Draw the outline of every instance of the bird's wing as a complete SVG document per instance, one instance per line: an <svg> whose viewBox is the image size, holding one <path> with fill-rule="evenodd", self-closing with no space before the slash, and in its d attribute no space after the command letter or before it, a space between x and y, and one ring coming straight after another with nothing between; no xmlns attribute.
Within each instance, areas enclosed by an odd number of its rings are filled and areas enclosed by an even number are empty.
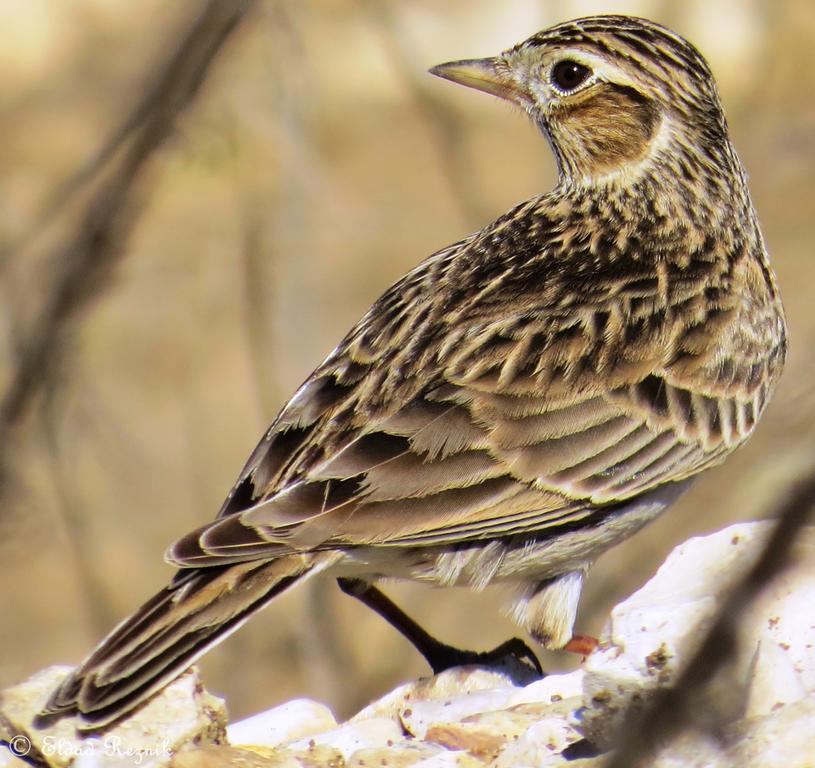
<svg viewBox="0 0 815 768"><path fill-rule="evenodd" d="M466 302L471 317L456 316L455 302L421 301L432 265L419 275L410 274L385 295L285 407L248 462L218 520L180 540L169 552L170 561L182 566L201 566L334 546L443 544L575 525L598 509L669 482L684 479L719 461L749 435L768 396L766 369L773 362L731 340L745 324L738 298L690 287L669 294L634 278L591 303L561 308L525 301L514 311L490 312L490 302ZM700 339L701 325L721 343Z"/></svg>

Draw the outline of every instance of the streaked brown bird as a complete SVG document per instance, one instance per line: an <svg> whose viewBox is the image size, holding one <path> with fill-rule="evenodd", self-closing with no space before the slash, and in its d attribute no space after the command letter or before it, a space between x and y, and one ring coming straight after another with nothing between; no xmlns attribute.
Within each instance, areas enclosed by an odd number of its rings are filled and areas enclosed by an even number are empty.
<svg viewBox="0 0 815 768"><path fill-rule="evenodd" d="M691 44L659 24L624 16L595 16L554 26L494 58L459 61L434 67L433 74L509 100L523 108L550 142L560 171L554 190L524 202L478 232L434 254L389 288L286 404L249 459L215 521L187 535L169 549L168 560L180 569L171 583L115 629L51 697L42 716L77 713L86 727L101 727L127 714L283 591L308 577L330 573L351 593L379 611L413 641L435 670L490 656L454 650L428 636L372 585L384 576L481 589L492 582L515 587L511 611L522 627L546 647L561 648L570 640L582 585L589 565L604 550L635 532L670 504L699 472L717 464L750 436L776 385L785 358L786 327L779 292L708 64ZM521 641L512 641L496 651L524 652Z"/></svg>

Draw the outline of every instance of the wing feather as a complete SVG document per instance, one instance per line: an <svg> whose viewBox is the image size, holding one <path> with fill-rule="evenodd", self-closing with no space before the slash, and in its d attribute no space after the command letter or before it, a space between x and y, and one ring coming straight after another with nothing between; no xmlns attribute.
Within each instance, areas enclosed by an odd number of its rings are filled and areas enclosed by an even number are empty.
<svg viewBox="0 0 815 768"><path fill-rule="evenodd" d="M476 305L463 305L450 315L443 292L427 290L427 280L443 281L453 293L461 277L454 247L438 254L389 290L287 404L246 465L217 522L183 538L168 555L177 565L207 565L312 549L386 544L413 546L481 540L578 524L603 509L667 483L680 481L720 461L749 436L770 392L766 382L784 354L770 355L762 344L741 344L731 355L727 343L749 325L735 300L715 316L720 343L701 344L698 330L707 310L705 279L698 280L695 294L680 281L672 300L661 281L631 279L636 291L609 288L579 307L558 305L556 291L526 297L512 314L491 293L507 289L506 281L490 278L491 289L479 292ZM573 302L579 293L561 295L560 302Z"/></svg>

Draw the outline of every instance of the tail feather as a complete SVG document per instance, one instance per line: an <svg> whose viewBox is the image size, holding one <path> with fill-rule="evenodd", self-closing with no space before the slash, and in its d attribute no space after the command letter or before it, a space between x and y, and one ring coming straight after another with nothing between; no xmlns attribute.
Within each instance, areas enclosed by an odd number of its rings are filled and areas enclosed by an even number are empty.
<svg viewBox="0 0 815 768"><path fill-rule="evenodd" d="M75 713L81 716L85 729L99 729L130 713L185 670L199 657L238 628L253 614L294 583L331 565L336 559L335 552L289 554L270 561L234 564L182 571L174 581L113 630L98 647L53 693L40 714L43 721Z"/></svg>

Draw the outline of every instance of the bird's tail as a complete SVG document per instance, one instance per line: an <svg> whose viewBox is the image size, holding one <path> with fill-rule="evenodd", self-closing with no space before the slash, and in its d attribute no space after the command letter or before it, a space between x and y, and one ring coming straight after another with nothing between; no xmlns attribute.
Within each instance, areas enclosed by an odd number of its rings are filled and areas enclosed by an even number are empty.
<svg viewBox="0 0 815 768"><path fill-rule="evenodd" d="M196 659L239 627L254 613L294 583L330 564L331 553L286 554L276 559L181 570L171 584L152 598L108 635L97 648L53 693L40 714L40 722L75 713L82 717L84 730L97 730L129 713L189 667Z"/></svg>

